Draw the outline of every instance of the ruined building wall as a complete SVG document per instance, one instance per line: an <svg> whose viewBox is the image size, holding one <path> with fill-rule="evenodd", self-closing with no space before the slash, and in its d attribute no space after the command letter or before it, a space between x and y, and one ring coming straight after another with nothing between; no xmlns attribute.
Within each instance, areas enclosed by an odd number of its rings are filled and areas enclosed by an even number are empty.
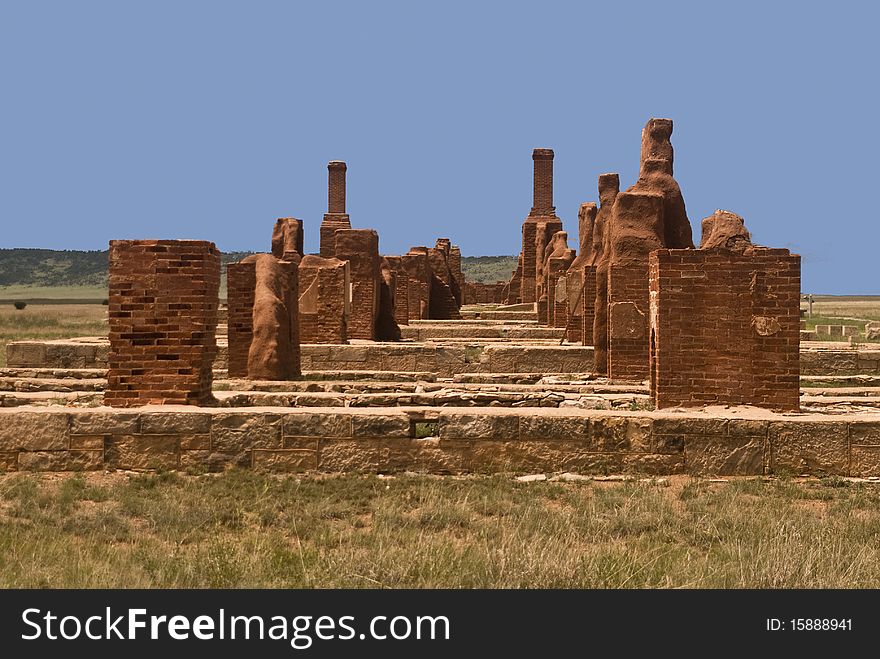
<svg viewBox="0 0 880 659"><path fill-rule="evenodd" d="M562 221L557 217L553 203L553 164L554 152L550 149L533 149L533 206L522 226L522 246L521 251L522 267L511 281L509 287L519 289L519 301L523 303L538 302L538 281L541 277L543 250L555 232L562 230Z"/></svg>
<svg viewBox="0 0 880 659"><path fill-rule="evenodd" d="M649 299L648 292L648 257L651 251L662 248L663 198L660 194L639 192L625 192L618 195L615 202L611 233L611 251L608 272L608 375L612 378L635 380L647 379L649 372L648 363L649 353L648 330Z"/></svg>
<svg viewBox="0 0 880 659"><path fill-rule="evenodd" d="M406 254L400 257L402 267L408 276L408 314L410 320L425 319L429 317L431 279L432 276L428 260L426 247L414 247Z"/></svg>
<svg viewBox="0 0 880 659"><path fill-rule="evenodd" d="M292 252L292 261L280 260L269 254L256 254L227 267L228 341L228 371L230 376L267 380L288 380L301 375L298 297L298 272L299 254Z"/></svg>
<svg viewBox="0 0 880 659"><path fill-rule="evenodd" d="M749 248L743 253L723 249L703 250L657 250L650 256L651 384L652 398L658 408L712 405L752 405L781 411L797 411L799 404L799 325L800 257L784 249Z"/></svg>
<svg viewBox="0 0 880 659"><path fill-rule="evenodd" d="M410 301L409 290L409 277L403 265L403 256L385 256L384 258L388 267L394 274L395 289L394 290L394 318L398 325L408 325L410 316L409 305Z"/></svg>
<svg viewBox="0 0 880 659"><path fill-rule="evenodd" d="M619 192L619 175L615 173L607 173L598 176L598 190L600 202L593 234L594 263L596 270L596 290L594 306L594 318L592 338L594 349L594 369L597 374L607 375L608 371L608 274L611 250L611 229L613 221L613 207Z"/></svg>
<svg viewBox="0 0 880 659"><path fill-rule="evenodd" d="M585 306L587 314L592 322L595 299L595 281L592 285L593 292L589 295L585 290L585 269L592 266L594 276L596 267L589 265L595 258L592 243L598 209L596 203L582 203L578 211L579 251L569 267L565 275L565 283L567 306L566 339L573 342L579 342L583 340L585 333ZM592 325L588 335L592 338Z"/></svg>
<svg viewBox="0 0 880 659"><path fill-rule="evenodd" d="M248 356L253 335L253 309L256 286L256 270L253 263L238 262L227 264L228 367L228 376L234 378L246 378L248 374Z"/></svg>
<svg viewBox="0 0 880 659"><path fill-rule="evenodd" d="M692 234L680 188L673 177L672 120L651 118L642 131L639 178L635 184L616 197L605 234L609 236L607 319L601 317L598 305L602 291L597 286L597 309L594 341L598 342L604 333L607 352L601 347L596 348L596 365L607 356L608 376L642 380L648 376L647 285L647 266L649 252L659 248L693 248ZM646 278L642 284L635 280L642 277ZM603 269L600 261L599 272Z"/></svg>
<svg viewBox="0 0 880 659"><path fill-rule="evenodd" d="M349 290L350 286L348 262L333 258L327 259L309 254L303 258L299 266L299 287L300 339L302 343L313 344L344 344L348 342Z"/></svg>
<svg viewBox="0 0 880 659"><path fill-rule="evenodd" d="M379 254L379 238L376 230L366 229L345 229L336 231L336 259L348 261L351 287L350 304L350 314L348 324L348 338L376 340L376 322L378 318L380 298L381 258Z"/></svg>
<svg viewBox="0 0 880 659"><path fill-rule="evenodd" d="M459 305L453 290L455 283L448 265L446 252L442 249L434 248L427 248L427 260L431 273L429 300L429 319L460 319Z"/></svg>
<svg viewBox="0 0 880 659"><path fill-rule="evenodd" d="M116 408L153 404L211 404L212 366L217 350L215 339L217 321L220 274L220 253L212 242L185 240L110 240L109 263L109 337L110 343L108 381L104 396L105 404Z"/></svg>
<svg viewBox="0 0 880 659"><path fill-rule="evenodd" d="M304 256L304 240L303 221L296 218L289 217L277 219L272 233L271 250L276 259L294 261L296 256L300 257Z"/></svg>
<svg viewBox="0 0 880 659"><path fill-rule="evenodd" d="M328 211L324 216L319 230L320 242L320 256L324 258L331 258L335 256L335 231L341 229L351 229L350 217L346 212L346 175L347 167L344 161L329 161L328 166Z"/></svg>
<svg viewBox="0 0 880 659"><path fill-rule="evenodd" d="M382 257L380 261L379 306L376 324L376 341L399 341L401 337L401 330L395 319L397 301L396 297L397 291L397 275L391 268L386 258ZM407 304L404 296L403 305Z"/></svg>

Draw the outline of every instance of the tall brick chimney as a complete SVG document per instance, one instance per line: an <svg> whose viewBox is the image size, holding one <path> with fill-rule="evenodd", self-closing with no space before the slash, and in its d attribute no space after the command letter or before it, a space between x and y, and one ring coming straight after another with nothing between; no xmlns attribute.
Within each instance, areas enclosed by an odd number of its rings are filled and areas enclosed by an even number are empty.
<svg viewBox="0 0 880 659"><path fill-rule="evenodd" d="M341 161L329 161L328 166L328 214L345 214L346 178L346 173L347 167L345 162Z"/></svg>
<svg viewBox="0 0 880 659"><path fill-rule="evenodd" d="M554 153L552 149L536 148L532 152L534 170L533 181L534 190L533 195L533 206L530 213L531 216L555 216L555 208L553 204L553 163Z"/></svg>
<svg viewBox="0 0 880 659"><path fill-rule="evenodd" d="M335 232L339 229L351 229L350 217L346 212L346 175L347 167L344 161L329 161L328 166L328 211L324 216L320 229L320 257L331 258L335 256L336 245L335 240Z"/></svg>

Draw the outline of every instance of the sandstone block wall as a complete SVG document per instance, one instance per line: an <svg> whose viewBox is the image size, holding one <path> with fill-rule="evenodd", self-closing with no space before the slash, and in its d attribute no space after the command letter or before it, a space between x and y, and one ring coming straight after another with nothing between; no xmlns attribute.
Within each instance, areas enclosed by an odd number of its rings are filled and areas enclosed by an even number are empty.
<svg viewBox="0 0 880 659"><path fill-rule="evenodd" d="M220 253L212 242L183 240L119 240L110 242L109 269L109 333L108 382L104 399L107 406L122 407L155 404L207 404L211 402L212 366L217 350L215 341L220 275Z"/></svg>
<svg viewBox="0 0 880 659"><path fill-rule="evenodd" d="M0 471L50 471L120 469L194 469L216 471L238 466L280 472L398 472L407 470L432 473L509 472L684 473L701 476L754 475L781 473L869 477L880 476L880 415L858 418L842 416L829 419L810 415L791 417L768 413L760 418L637 412L501 409L472 411L429 408L416 411L337 408L238 410L204 409L135 412L109 409L0 409ZM416 423L432 435L416 440Z"/></svg>
<svg viewBox="0 0 880 659"><path fill-rule="evenodd" d="M799 406L799 329L800 257L784 249L751 248L743 254L724 250L658 250L650 256L651 385L656 407L716 405L751 405L779 410L797 410Z"/></svg>

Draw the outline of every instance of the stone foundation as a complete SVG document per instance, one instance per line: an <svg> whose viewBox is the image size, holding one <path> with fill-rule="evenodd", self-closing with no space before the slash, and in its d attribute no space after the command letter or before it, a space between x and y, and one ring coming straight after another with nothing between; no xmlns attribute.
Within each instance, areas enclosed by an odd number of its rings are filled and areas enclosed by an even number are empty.
<svg viewBox="0 0 880 659"><path fill-rule="evenodd" d="M801 475L880 476L880 414L826 417L819 415L784 416L766 412L728 410L679 414L671 413L509 409L492 410L311 408L307 409L262 408L223 410L180 406L124 411L108 409L20 408L0 411L0 471L45 471L120 469L154 469L214 471L238 467L284 472L319 471L397 472L406 470L432 473L577 471L606 473L689 474L704 476L781 474Z"/></svg>

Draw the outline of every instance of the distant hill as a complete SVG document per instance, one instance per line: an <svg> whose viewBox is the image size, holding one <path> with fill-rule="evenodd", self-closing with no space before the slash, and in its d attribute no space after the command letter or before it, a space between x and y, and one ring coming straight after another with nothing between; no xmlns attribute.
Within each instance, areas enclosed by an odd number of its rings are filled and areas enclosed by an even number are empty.
<svg viewBox="0 0 880 659"><path fill-rule="evenodd" d="M51 250L47 249L0 249L0 286L24 285L29 286L107 286L108 251ZM488 283L509 279L517 261L516 257L506 256L462 257L462 269L467 280ZM222 264L239 261L252 252L232 252L222 254Z"/></svg>
<svg viewBox="0 0 880 659"><path fill-rule="evenodd" d="M89 251L34 249L0 249L0 286L22 285L31 286L107 286L108 251ZM252 252L223 253L220 260L223 265L240 260Z"/></svg>
<svg viewBox="0 0 880 659"><path fill-rule="evenodd" d="M506 281L510 279L512 272L517 268L517 256L471 256L462 258L462 270L467 281L487 283L494 283L500 280Z"/></svg>

